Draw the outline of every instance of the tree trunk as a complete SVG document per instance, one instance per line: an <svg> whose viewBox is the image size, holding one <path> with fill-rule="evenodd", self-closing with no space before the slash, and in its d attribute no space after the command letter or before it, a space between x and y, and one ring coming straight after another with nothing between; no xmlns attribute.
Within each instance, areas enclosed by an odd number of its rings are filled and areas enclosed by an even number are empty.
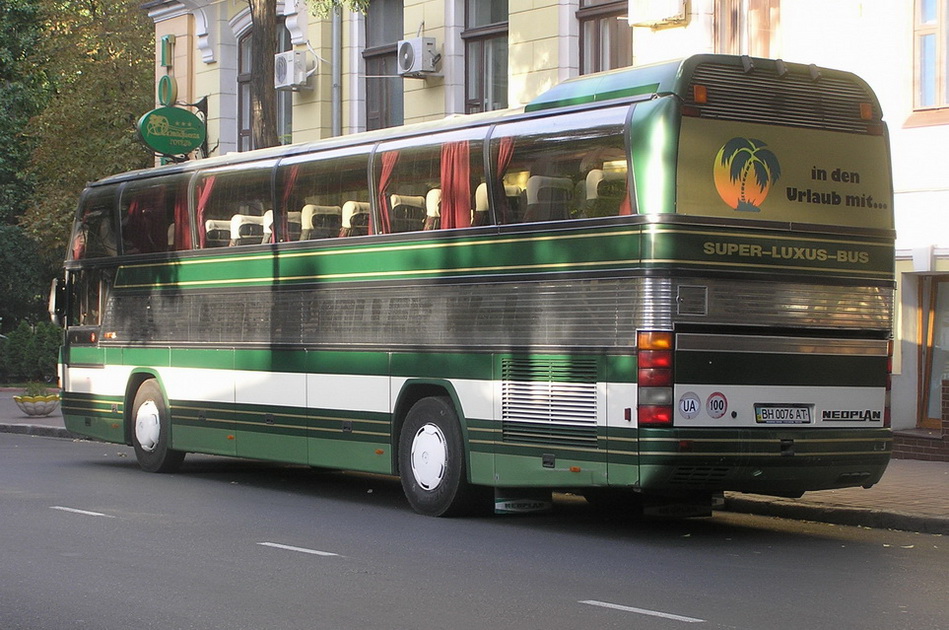
<svg viewBox="0 0 949 630"><path fill-rule="evenodd" d="M276 124L276 92L274 86L274 57L276 50L276 0L248 0L253 24L252 61L252 76L250 85L251 127L253 148L263 148L279 145Z"/></svg>

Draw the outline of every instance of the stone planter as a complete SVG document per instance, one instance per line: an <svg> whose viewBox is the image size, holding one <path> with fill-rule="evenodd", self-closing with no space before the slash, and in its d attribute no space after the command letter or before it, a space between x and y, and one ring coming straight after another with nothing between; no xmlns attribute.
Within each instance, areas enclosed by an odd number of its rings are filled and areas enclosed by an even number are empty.
<svg viewBox="0 0 949 630"><path fill-rule="evenodd" d="M60 397L57 393L52 395L38 396L27 396L29 395L14 396L14 400L23 413L29 416L47 416L58 408L60 401Z"/></svg>

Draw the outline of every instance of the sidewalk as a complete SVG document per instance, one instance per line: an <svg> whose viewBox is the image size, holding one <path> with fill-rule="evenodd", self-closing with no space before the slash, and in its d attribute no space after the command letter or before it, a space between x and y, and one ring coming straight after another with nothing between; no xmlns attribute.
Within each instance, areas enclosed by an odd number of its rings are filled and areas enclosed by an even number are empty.
<svg viewBox="0 0 949 630"><path fill-rule="evenodd" d="M806 493L801 499L789 499L739 493L726 493L725 509L730 511L775 516L784 518L877 528L888 528L937 534L949 534L949 463L899 459L892 459L880 483L869 489L853 488ZM65 429L62 415L59 410L47 417L38 418L25 416L12 400L19 390L0 389L0 432L64 438L77 437Z"/></svg>

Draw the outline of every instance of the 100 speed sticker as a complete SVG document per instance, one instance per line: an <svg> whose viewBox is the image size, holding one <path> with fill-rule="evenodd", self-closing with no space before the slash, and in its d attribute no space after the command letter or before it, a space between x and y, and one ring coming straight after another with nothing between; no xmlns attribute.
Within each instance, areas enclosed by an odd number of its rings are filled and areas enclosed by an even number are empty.
<svg viewBox="0 0 949 630"><path fill-rule="evenodd" d="M682 417L690 420L696 418L699 414L702 408L701 398L694 392L689 392L683 393L678 402L678 409ZM728 401L724 394L720 392L715 392L707 397L704 407L707 415L713 419L720 419L725 415L728 409Z"/></svg>

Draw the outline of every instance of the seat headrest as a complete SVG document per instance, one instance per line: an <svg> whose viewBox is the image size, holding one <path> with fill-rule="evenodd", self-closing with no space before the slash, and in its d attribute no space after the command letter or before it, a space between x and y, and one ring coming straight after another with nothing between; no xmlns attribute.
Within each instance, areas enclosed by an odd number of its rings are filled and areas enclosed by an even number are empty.
<svg viewBox="0 0 949 630"><path fill-rule="evenodd" d="M442 193L441 189L436 188L428 191L425 198L426 216L431 217L440 217L440 209L442 197Z"/></svg>
<svg viewBox="0 0 949 630"><path fill-rule="evenodd" d="M394 208L399 205L421 208L426 208L425 199L423 196L414 196L391 194L390 199L391 207Z"/></svg>
<svg viewBox="0 0 949 630"><path fill-rule="evenodd" d="M538 202L539 194L541 190L550 189L561 190L570 195L573 191L573 184L569 178L565 178L535 175L529 178L527 184L527 200L528 204L534 204Z"/></svg>
<svg viewBox="0 0 949 630"><path fill-rule="evenodd" d="M351 222L352 217L359 214L368 214L370 210L370 205L368 202L348 201L342 205L342 219L341 223L342 227L347 229L352 227Z"/></svg>

